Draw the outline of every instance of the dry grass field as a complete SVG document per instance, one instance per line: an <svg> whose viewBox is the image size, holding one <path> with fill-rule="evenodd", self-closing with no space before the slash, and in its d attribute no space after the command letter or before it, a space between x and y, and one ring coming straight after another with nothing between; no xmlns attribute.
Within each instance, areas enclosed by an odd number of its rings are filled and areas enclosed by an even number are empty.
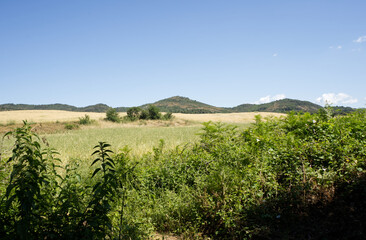
<svg viewBox="0 0 366 240"><path fill-rule="evenodd" d="M81 117L85 116L85 114L89 115L91 119L97 120L105 118L105 113L81 112L62 111L58 110L20 110L16 111L0 111L0 124L6 124L10 122L18 123L22 123L23 120L27 120L29 122L38 122L36 123L45 122L51 122L60 121L60 122L77 121Z"/></svg>
<svg viewBox="0 0 366 240"><path fill-rule="evenodd" d="M260 112L246 112L244 113L227 113L205 114L192 114L174 113L173 115L178 119L179 119L198 122L204 122L211 121L215 122L234 123L253 123L256 115L260 115L264 118L269 117L276 117L285 116L285 114L278 113Z"/></svg>
<svg viewBox="0 0 366 240"><path fill-rule="evenodd" d="M57 122L55 121L63 122L78 121L80 117L86 116L85 114L89 115L91 119L96 120L101 120L105 117L105 113L83 112L75 112L55 110L20 110L18 111L6 111L0 112L0 124L15 123L22 123L23 120L27 120L29 122L41 123L50 122ZM256 112L254 113L232 113L210 114L190 114L174 113L173 115L177 121L182 120L184 121L201 122L211 121L218 122L218 121L228 123L250 123L254 122L254 116L259 114L263 117L275 116L276 117L285 115L278 113ZM120 113L119 114L124 117L125 113ZM115 127L115 124L109 124L113 127ZM108 126L108 124L103 124L103 126Z"/></svg>

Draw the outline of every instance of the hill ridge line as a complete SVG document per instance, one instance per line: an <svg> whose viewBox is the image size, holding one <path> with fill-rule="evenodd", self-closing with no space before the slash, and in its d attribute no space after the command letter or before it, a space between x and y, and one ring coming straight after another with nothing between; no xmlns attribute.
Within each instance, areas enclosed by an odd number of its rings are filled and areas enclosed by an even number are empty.
<svg viewBox="0 0 366 240"><path fill-rule="evenodd" d="M193 100L187 97L177 96L172 96L174 97L167 98L151 103L140 105L139 108L147 108L148 105L156 105L162 112L183 113L222 113L245 112L273 112L284 113L292 111L301 112L299 111L313 113L324 107L308 101L285 98L286 99L276 100L268 103L258 104L254 104L248 103L242 104L232 107L218 107L197 101L198 100ZM111 107L105 104L100 103L83 107L78 107L66 104L57 103L53 104L42 104L38 105L30 104L19 104L7 103L5 104L0 104L0 111L23 110L60 110L80 112L105 112ZM336 106L334 108L343 112L347 112L354 111L354 108L348 107ZM126 112L129 107L116 107L115 109L119 112Z"/></svg>

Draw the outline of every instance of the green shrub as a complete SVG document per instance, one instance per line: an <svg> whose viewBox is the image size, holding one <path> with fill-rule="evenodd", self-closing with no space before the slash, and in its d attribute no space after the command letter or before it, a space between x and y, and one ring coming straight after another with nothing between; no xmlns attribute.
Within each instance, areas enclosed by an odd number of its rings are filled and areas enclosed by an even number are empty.
<svg viewBox="0 0 366 240"><path fill-rule="evenodd" d="M48 189L52 189L51 184L54 183L54 176L50 176L47 171L55 173L56 161L61 161L53 156L57 153L50 149L47 151L43 151L39 143L40 139L37 135L31 132L31 127L24 121L24 126L8 133L4 136L13 136L15 139L15 145L13 151L13 155L9 158L8 162L12 164L12 170L6 192L2 197L1 206L1 211L7 221L2 222L4 224L0 229L0 235L18 239L35 239L40 235L38 231L46 224L44 217L49 216L52 202L48 197L53 193L43 190Z"/></svg>
<svg viewBox="0 0 366 240"><path fill-rule="evenodd" d="M161 119L161 114L158 107L154 106L155 105L150 105L148 108L148 119L152 120L156 120Z"/></svg>
<svg viewBox="0 0 366 240"><path fill-rule="evenodd" d="M95 151L91 154L96 158L91 165L93 171L90 178L83 180L78 171L78 162L71 162L63 168L58 165L60 159L56 158L57 152L51 149L42 149L39 137L31 131L31 127L27 123L24 126L6 134L5 136L13 136L15 140L13 154L8 161L12 169L9 178L0 173L0 236L5 239L147 239L147 230L124 215L129 198L127 191L134 188L130 183L135 166L128 163L128 151L112 156L113 152L109 149L110 145L103 142L94 147ZM8 183L4 193L3 189L3 183L6 179ZM1 161L0 170L4 169ZM59 175L60 171L66 174Z"/></svg>
<svg viewBox="0 0 366 240"><path fill-rule="evenodd" d="M169 120L173 119L173 116L171 112L168 112L164 114L162 118L164 120Z"/></svg>
<svg viewBox="0 0 366 240"><path fill-rule="evenodd" d="M132 121L136 120L140 118L141 110L141 108L137 107L131 107L133 108L129 108L127 111L127 118Z"/></svg>
<svg viewBox="0 0 366 240"><path fill-rule="evenodd" d="M169 120L173 118L172 113L169 112L163 115L160 113L159 108L153 105L149 105L147 109L142 109L138 107L133 107L128 109L126 119L132 121L134 121L138 119L143 120L161 120L159 119L165 120Z"/></svg>
<svg viewBox="0 0 366 240"><path fill-rule="evenodd" d="M65 125L65 129L70 130L78 129L79 127L79 125L75 123L66 123Z"/></svg>
<svg viewBox="0 0 366 240"><path fill-rule="evenodd" d="M139 119L144 120L148 120L149 118L149 114L147 110L146 109L142 109L140 114Z"/></svg>
<svg viewBox="0 0 366 240"><path fill-rule="evenodd" d="M120 118L118 113L117 112L114 108L109 108L106 113L106 120L113 122L115 122L119 123L121 120L121 118Z"/></svg>
<svg viewBox="0 0 366 240"><path fill-rule="evenodd" d="M84 125L88 125L93 123L93 120L91 120L89 115L85 114L85 115L84 117L80 117L79 120L79 124Z"/></svg>

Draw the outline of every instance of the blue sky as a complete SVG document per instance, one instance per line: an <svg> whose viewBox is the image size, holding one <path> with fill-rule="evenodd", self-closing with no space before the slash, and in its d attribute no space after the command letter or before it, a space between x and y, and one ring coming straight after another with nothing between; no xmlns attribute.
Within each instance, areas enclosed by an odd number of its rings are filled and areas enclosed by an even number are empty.
<svg viewBox="0 0 366 240"><path fill-rule="evenodd" d="M82 106L104 103L114 107L123 106L135 106L178 95L222 107L231 107L245 103L262 103L285 97L309 101L323 105L327 100L330 104L357 107L366 107L366 0L344 0L268 1L220 0L147 0L125 1L68 0L58 1L21 0L15 1L2 0L0 7L0 103L16 103L39 104L61 103Z"/></svg>

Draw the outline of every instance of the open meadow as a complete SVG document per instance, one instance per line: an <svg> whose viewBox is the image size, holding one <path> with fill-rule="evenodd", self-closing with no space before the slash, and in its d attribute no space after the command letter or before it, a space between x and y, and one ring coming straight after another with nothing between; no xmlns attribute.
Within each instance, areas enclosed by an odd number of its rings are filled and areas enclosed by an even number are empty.
<svg viewBox="0 0 366 240"><path fill-rule="evenodd" d="M67 160L71 158L76 159L88 159L94 147L98 142L103 141L112 145L112 150L118 153L118 150L127 146L131 149L131 154L139 156L150 151L159 144L160 139L164 140L164 149L171 149L179 145L183 145L196 142L199 138L198 134L202 127L202 123L208 121L228 123L236 125L239 127L245 127L254 122L255 116L259 114L263 117L268 117L272 116L277 117L282 116L285 114L271 113L238 113L216 114L173 114L174 119L167 121L143 121L119 123L114 123L103 120L105 117L105 113L75 112L52 110L23 110L21 111L8 111L0 112L0 133L2 134L16 127L20 127L23 120L27 120L50 147L55 148L60 154L61 159ZM94 122L89 125L81 125L71 131L66 129L67 124L76 123L79 119L87 114ZM6 138L2 144L3 148L2 151L4 155L10 155L11 140ZM127 113L119 113L120 116L125 116Z"/></svg>

